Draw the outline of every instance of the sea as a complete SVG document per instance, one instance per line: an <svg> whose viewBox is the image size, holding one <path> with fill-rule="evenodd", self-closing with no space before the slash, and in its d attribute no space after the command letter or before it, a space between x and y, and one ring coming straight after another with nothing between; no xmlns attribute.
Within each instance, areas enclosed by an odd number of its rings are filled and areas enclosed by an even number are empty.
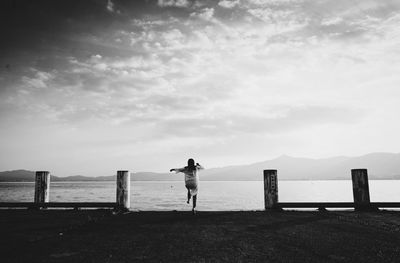
<svg viewBox="0 0 400 263"><path fill-rule="evenodd" d="M263 191L263 181L200 181L197 209L201 211L254 210L262 210L264 206ZM187 192L183 181L131 181L131 211L167 211L176 210L180 211L191 210L191 205L186 204L186 196ZM328 181L278 181L279 202L353 202L352 185L351 180L330 180ZM116 202L116 182L52 182L50 186L50 202ZM34 182L0 182L0 202L33 202L34 194ZM369 180L371 202L400 202L400 180Z"/></svg>

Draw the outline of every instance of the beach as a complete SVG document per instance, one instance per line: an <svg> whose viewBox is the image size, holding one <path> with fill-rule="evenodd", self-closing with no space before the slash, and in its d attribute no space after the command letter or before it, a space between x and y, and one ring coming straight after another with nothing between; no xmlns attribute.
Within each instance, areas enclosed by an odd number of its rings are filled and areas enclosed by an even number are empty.
<svg viewBox="0 0 400 263"><path fill-rule="evenodd" d="M294 211L274 212L264 211L218 212L200 211L194 216L189 212L184 211L156 212L138 212L116 213L111 210L40 210L9 209L0 211L0 237L1 262L397 262L400 257L400 213L392 211L370 212L336 211L323 212L307 211Z"/></svg>

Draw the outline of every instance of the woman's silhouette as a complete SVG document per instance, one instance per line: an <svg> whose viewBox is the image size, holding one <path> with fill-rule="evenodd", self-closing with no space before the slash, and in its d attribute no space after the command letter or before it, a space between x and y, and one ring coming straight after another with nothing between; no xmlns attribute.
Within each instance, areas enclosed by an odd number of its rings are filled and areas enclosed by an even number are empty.
<svg viewBox="0 0 400 263"><path fill-rule="evenodd" d="M193 197L193 206L192 211L195 215L196 209L195 211L196 206L198 189L199 183L199 178L197 174L198 170L203 169L204 169L200 164L196 163L196 165L194 159L189 159L188 161L188 165L182 168L176 168L170 169L170 172L175 171L176 173L183 172L185 175L185 185L188 191L187 194L187 203L189 204L191 197Z"/></svg>

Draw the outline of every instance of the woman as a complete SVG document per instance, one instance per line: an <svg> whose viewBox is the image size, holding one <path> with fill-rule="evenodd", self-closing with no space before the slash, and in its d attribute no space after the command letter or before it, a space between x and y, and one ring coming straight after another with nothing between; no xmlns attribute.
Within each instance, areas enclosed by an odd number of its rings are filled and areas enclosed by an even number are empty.
<svg viewBox="0 0 400 263"><path fill-rule="evenodd" d="M188 165L182 168L176 168L170 169L170 172L175 171L176 173L183 172L185 175L185 185L188 191L187 194L187 203L189 204L191 197L193 197L193 206L192 211L194 215L196 213L195 209L196 207L198 188L199 183L199 179L197 175L198 170L203 169L204 169L200 164L196 163L196 165L194 159L189 159L188 161Z"/></svg>

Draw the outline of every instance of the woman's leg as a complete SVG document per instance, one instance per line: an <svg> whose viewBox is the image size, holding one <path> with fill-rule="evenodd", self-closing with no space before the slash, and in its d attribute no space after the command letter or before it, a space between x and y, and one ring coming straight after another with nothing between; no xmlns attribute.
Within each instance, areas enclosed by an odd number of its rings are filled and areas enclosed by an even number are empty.
<svg viewBox="0 0 400 263"><path fill-rule="evenodd" d="M188 190L187 195L187 203L189 204L191 196L189 188L187 188L187 192Z"/></svg>
<svg viewBox="0 0 400 263"><path fill-rule="evenodd" d="M193 196L193 210L196 208L197 198L197 194Z"/></svg>

